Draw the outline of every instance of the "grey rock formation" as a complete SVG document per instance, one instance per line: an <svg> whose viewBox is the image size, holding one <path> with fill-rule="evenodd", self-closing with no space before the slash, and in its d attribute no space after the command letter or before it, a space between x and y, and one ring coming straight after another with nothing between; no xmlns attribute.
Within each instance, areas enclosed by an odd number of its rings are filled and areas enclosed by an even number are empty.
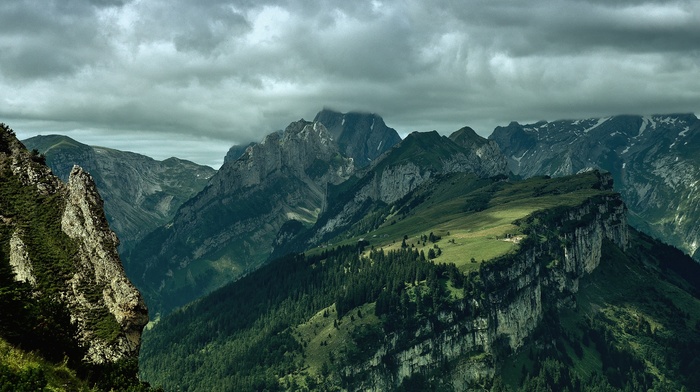
<svg viewBox="0 0 700 392"><path fill-rule="evenodd" d="M480 136L470 127L464 127L448 136L451 140L465 148L472 150L480 158L483 169L486 173L496 173L491 175L503 174L507 174L509 170L507 158L501 151L497 143L491 140L486 139Z"/></svg>
<svg viewBox="0 0 700 392"><path fill-rule="evenodd" d="M2 219L3 233L11 231L9 259L17 280L28 282L35 288L34 296L44 296L65 306L69 312L71 322L77 327L79 344L87 348L86 361L95 364L110 363L138 357L141 332L148 320L147 310L140 294L127 278L117 252L118 239L110 229L103 210L103 203L90 176L77 166L72 169L68 185L62 182L42 163L40 158L29 153L9 129L2 129L0 159L0 172L8 184L18 183L14 188L8 186L6 192L26 192L14 197L25 198L20 204L14 204L12 214L22 207L26 213ZM58 219L43 218L39 220L33 218L32 210L40 207L28 205L33 199L42 202L59 211L51 211ZM43 235L41 243L37 243L37 235ZM41 254L46 256L37 258L31 254ZM53 237L45 237L46 233L52 233ZM65 271L61 275L54 271Z"/></svg>
<svg viewBox="0 0 700 392"><path fill-rule="evenodd" d="M323 219L314 229L307 246L320 243L334 233L352 223L358 214L362 214L363 208L367 208L367 202L392 204L437 175L462 172L473 173L480 177L506 176L508 174L505 159L496 146L475 134L475 140L471 142L458 138L459 144L433 131L424 133L415 132L410 134L396 146L374 162L358 175L359 179L344 197L345 202L332 201L335 208L328 210Z"/></svg>
<svg viewBox="0 0 700 392"><path fill-rule="evenodd" d="M252 146L256 143L251 143L246 145L235 145L230 148L224 158L224 165L228 162L237 160L244 154L247 148Z"/></svg>
<svg viewBox="0 0 700 392"><path fill-rule="evenodd" d="M15 231L10 239L10 254L9 261L15 275L16 281L26 282L35 287L37 282L33 272L32 264L26 246L21 238L21 230Z"/></svg>
<svg viewBox="0 0 700 392"><path fill-rule="evenodd" d="M615 181L615 185L630 209L630 221L633 226L685 251L700 261L700 200L697 196L698 179L700 175L700 121L692 114L679 115L623 116L595 119L554 121L523 125L512 123L506 127L497 127L489 139L496 142L507 157L510 171L524 177L539 175L562 176L596 168L610 171Z"/></svg>
<svg viewBox="0 0 700 392"><path fill-rule="evenodd" d="M104 209L111 228L117 233L121 242L121 249L128 249L157 227L169 222L182 204L204 188L210 178L216 171L210 167L175 158L160 161L138 154L100 147L85 145L65 136L51 135L35 137L22 141L28 149L35 149L46 156L46 162L55 174L64 181L68 181L69 176L74 165L79 165L91 174L104 201Z"/></svg>
<svg viewBox="0 0 700 392"><path fill-rule="evenodd" d="M79 322L88 319L95 306L104 306L115 319L122 332L111 342L96 338L94 332L84 326L80 329L84 341L90 342L87 355L90 361L95 363L114 362L125 357L135 357L138 353L142 329L149 320L145 304L140 294L127 278L117 252L118 237L110 230L102 209L103 203L91 177L78 166L74 166L71 172L67 188L67 201L61 222L62 230L71 238L77 242L79 249L77 271L68 282L71 289L65 296L73 313L73 318ZM84 296L82 287L101 287L102 297L96 301L90 301Z"/></svg>

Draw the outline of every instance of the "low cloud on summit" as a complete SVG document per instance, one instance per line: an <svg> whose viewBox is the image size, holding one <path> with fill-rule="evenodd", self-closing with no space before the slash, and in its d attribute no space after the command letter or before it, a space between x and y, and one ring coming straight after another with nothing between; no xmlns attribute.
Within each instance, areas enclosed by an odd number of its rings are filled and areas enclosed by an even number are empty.
<svg viewBox="0 0 700 392"><path fill-rule="evenodd" d="M82 142L140 152L161 159L172 155L217 167L231 144L260 140L266 134L302 117L310 119L325 106L341 111L358 110L376 112L401 133L436 129L445 135L467 124L486 137L496 126L515 121L550 120L624 114L700 112L700 3L693 1L408 1L307 1L63 0L59 1L17 0L0 2L0 120L14 128L21 137L53 133L64 133Z"/></svg>

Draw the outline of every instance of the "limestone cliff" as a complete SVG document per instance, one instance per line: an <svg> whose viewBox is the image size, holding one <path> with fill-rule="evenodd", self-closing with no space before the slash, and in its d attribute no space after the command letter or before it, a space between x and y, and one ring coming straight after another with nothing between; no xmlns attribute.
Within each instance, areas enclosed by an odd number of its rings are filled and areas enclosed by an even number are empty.
<svg viewBox="0 0 700 392"><path fill-rule="evenodd" d="M427 374L438 369L451 369L447 378L456 390L464 390L474 383L478 384L493 377L503 353L518 351L528 339L543 318L545 309L551 306L560 307L575 306L574 295L578 290L579 280L592 272L602 262L601 251L604 241L610 241L622 250L628 247L628 235L626 208L617 194L595 197L576 207L555 209L534 215L520 223L528 234L516 253L504 256L482 266L480 273L483 296L462 304L460 312L440 314L441 326L425 323L414 336L389 335L368 362L344 368L344 376L363 381L354 390L386 391L398 385L407 377L418 374Z"/></svg>
<svg viewBox="0 0 700 392"><path fill-rule="evenodd" d="M91 318L91 313L95 307L106 307L119 326L120 332L113 331L114 335L111 340L96 338L95 333L86 325L80 329L84 341L90 342L88 352L89 359L96 363L113 362L122 358L137 356L142 329L148 321L147 310L140 294L127 278L117 252L118 238L109 228L102 208L103 203L90 175L75 165L69 179L67 190L67 202L61 221L62 231L78 243L78 260L77 271L68 282L72 292L67 292L64 297L70 305L75 319L79 324ZM94 291L94 287L100 287L102 295L91 301L84 296L85 286Z"/></svg>
<svg viewBox="0 0 700 392"><path fill-rule="evenodd" d="M125 359L133 359L138 356L141 332L148 320L146 307L140 294L126 277L117 252L118 239L110 229L103 211L103 202L90 175L77 166L72 169L68 184L61 182L43 163L43 157L29 153L15 137L13 132L3 125L0 141L0 170L3 198L1 205L0 244L7 247L8 261L15 275L15 280L30 284L35 298L44 298L67 309L71 323L77 329L76 344L85 350L84 361L95 364L112 363Z"/></svg>

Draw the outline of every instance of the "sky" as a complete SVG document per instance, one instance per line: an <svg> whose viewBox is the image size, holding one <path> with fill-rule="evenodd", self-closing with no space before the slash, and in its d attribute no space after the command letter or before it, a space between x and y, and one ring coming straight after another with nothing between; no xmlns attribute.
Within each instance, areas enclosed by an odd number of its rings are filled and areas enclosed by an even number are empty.
<svg viewBox="0 0 700 392"><path fill-rule="evenodd" d="M324 106L341 112L360 111L376 113L400 133L435 130L446 135L468 124L484 137L507 123L598 117L620 114L700 113L700 1L587 0L423 0L370 1L356 0L14 0L0 2L0 120L14 129L20 138L43 134L64 134L84 143L137 152L159 159L175 156L219 168L230 145L252 142L301 118L311 120Z"/></svg>

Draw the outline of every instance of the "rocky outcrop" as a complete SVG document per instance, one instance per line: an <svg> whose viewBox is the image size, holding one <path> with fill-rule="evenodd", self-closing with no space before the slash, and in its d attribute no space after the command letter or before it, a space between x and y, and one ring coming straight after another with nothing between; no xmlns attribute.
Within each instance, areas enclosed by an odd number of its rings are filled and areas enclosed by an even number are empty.
<svg viewBox="0 0 700 392"><path fill-rule="evenodd" d="M165 313L197 298L261 265L271 253L277 234L285 223L294 220L307 227L313 225L326 203L327 187L347 179L355 171L352 160L343 156L328 130L320 123L301 120L292 123L282 132L276 132L266 136L262 142L250 145L238 159L227 161L202 192L183 205L171 223L154 232L129 254L130 266L134 266L133 275L151 298L159 298L152 307Z"/></svg>
<svg viewBox="0 0 700 392"><path fill-rule="evenodd" d="M10 239L10 249L9 262L15 275L16 281L27 282L32 286L36 286L36 277L34 276L32 264L26 246L22 240L19 230L15 231Z"/></svg>
<svg viewBox="0 0 700 392"><path fill-rule="evenodd" d="M45 155L46 162L60 179L67 182L74 165L78 165L91 174L104 201L104 210L110 226L120 238L121 250L129 249L150 232L171 220L180 206L204 188L211 177L216 171L210 167L175 158L159 161L139 154L100 147L85 145L65 136L51 135L34 137L23 141L28 149L34 149Z"/></svg>
<svg viewBox="0 0 700 392"><path fill-rule="evenodd" d="M509 172L508 161L496 142L484 138L480 136L470 127L464 127L449 136L450 140L465 148L474 152L479 157L481 166L484 173L491 175L506 174Z"/></svg>
<svg viewBox="0 0 700 392"><path fill-rule="evenodd" d="M617 188L630 210L630 221L633 226L681 249L700 261L700 200L697 196L698 179L700 175L700 155L697 150L700 143L700 121L693 113L649 116L618 116L597 119L569 120L522 125L514 122L506 127L497 127L489 138L497 143L508 158L508 166L512 172L523 177L538 175L563 176L594 168L599 168L611 172Z"/></svg>
<svg viewBox="0 0 700 392"><path fill-rule="evenodd" d="M483 284L483 294L480 299L472 299L462 306L467 317L457 313L440 315L444 323L438 333L430 323L422 327L431 338L421 339L421 331L412 336L408 345L396 335L389 335L370 360L344 369L346 377L363 380L355 390L388 390L400 384L405 378L419 373L425 375L448 363L456 364L447 377L456 390L463 390L491 379L497 370L496 365L503 353L519 351L543 318L545 310L551 306L561 307L575 306L574 294L578 291L579 280L592 272L602 262L601 253L604 241L610 241L622 250L629 246L626 209L618 195L595 197L576 207L545 212L529 219L530 231L517 253L502 257L482 266L480 277ZM534 223L536 219L546 224Z"/></svg>
<svg viewBox="0 0 700 392"><path fill-rule="evenodd" d="M102 207L103 203L91 177L78 166L74 166L71 172L67 189L67 200L61 223L63 232L78 243L78 259L80 263L74 275L68 282L72 292L66 293L64 297L69 304L72 311L72 318L80 324L91 317L90 314L96 306L104 306L115 319L121 331L112 341L106 341L95 337L95 333L85 324L80 329L84 341L89 342L88 353L89 360L95 363L114 362L125 357L134 357L138 355L141 332L148 320L148 316L145 304L140 294L127 278L117 252L118 238L109 228ZM95 301L88 300L83 293L85 287L92 289L99 286L102 296Z"/></svg>
<svg viewBox="0 0 700 392"><path fill-rule="evenodd" d="M73 167L68 184L61 182L43 163L43 157L28 152L16 138L10 129L3 126L0 142L0 171L3 177L2 190L7 199L3 201L2 221L0 233L12 233L10 238L0 238L0 242L9 244L9 262L17 280L31 284L34 298L44 297L65 307L78 333L76 345L86 349L85 362L96 364L114 363L124 359L138 358L141 332L148 320L147 310L140 294L126 277L117 251L118 239L110 229L103 211L103 202L90 175L77 166Z"/></svg>

